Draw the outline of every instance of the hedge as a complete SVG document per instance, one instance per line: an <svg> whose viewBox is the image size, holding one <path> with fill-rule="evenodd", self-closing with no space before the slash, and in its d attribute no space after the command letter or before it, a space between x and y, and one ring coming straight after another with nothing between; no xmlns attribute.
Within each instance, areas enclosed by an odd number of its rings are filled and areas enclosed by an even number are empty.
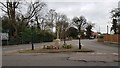
<svg viewBox="0 0 120 68"><path fill-rule="evenodd" d="M54 34L52 32L48 31L44 31L36 29L33 29L33 32L30 28L26 28L24 31L19 33L17 37L10 37L9 42L8 40L9 45L23 44L26 44L31 43L32 38L33 36L33 41L34 43L47 42L52 42L54 38ZM2 45L6 45L7 43L6 39L5 41L4 39L2 42Z"/></svg>

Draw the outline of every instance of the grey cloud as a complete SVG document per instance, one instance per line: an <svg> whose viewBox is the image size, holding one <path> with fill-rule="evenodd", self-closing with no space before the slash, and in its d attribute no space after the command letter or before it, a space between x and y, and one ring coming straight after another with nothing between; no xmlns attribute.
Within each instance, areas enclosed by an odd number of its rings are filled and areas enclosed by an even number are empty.
<svg viewBox="0 0 120 68"><path fill-rule="evenodd" d="M106 22L109 22L110 18L110 13L108 12L112 11L110 10L117 7L118 6L117 4L119 0L98 0L100 1L96 0L46 0L44 1L48 4L48 8L50 9L54 9L58 12L65 14L70 18L74 18L72 17L77 16L83 15L90 21L94 22L96 25L97 26L93 29L99 30L98 26L101 25L101 30L102 32L106 32L106 29L105 28L108 23ZM0 12L0 15L4 14ZM0 0L2 1L4 0Z"/></svg>
<svg viewBox="0 0 120 68"><path fill-rule="evenodd" d="M106 28L105 30L106 24L107 26L110 19L110 12L112 9L117 7L117 3L118 3L117 1L109 0L109 2L105 1L106 2L102 1L104 2L94 2L96 1L90 2L48 2L48 4L49 8L53 8L54 9L58 12L60 12L66 14L69 18L73 18L74 16L78 16L83 15L90 21L94 22L97 26L95 29L97 30L99 29L98 26L101 25L101 30L102 32L106 32Z"/></svg>

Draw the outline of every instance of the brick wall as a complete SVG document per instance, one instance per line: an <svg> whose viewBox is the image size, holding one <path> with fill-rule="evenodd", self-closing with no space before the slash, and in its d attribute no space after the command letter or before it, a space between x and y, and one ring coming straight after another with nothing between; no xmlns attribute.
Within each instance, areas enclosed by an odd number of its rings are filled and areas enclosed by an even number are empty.
<svg viewBox="0 0 120 68"><path fill-rule="evenodd" d="M117 35L104 35L104 41L107 42L115 42L120 43L120 35L116 34Z"/></svg>

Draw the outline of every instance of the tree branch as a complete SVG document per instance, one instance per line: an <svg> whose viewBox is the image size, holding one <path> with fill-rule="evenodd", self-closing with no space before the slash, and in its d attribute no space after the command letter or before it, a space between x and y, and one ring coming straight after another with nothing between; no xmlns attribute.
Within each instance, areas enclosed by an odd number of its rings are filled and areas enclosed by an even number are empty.
<svg viewBox="0 0 120 68"><path fill-rule="evenodd" d="M7 13L7 11L2 8L0 8L3 12Z"/></svg>
<svg viewBox="0 0 120 68"><path fill-rule="evenodd" d="M1 1L0 4L1 4L6 8L8 7L3 3Z"/></svg>
<svg viewBox="0 0 120 68"><path fill-rule="evenodd" d="M15 7L16 9L20 3L18 2L16 2Z"/></svg>

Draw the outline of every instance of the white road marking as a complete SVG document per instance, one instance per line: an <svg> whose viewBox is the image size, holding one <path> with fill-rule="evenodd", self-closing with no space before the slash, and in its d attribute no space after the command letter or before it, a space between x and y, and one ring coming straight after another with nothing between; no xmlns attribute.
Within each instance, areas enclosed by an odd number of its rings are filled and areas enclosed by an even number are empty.
<svg viewBox="0 0 120 68"><path fill-rule="evenodd" d="M87 53L90 54L107 54L118 55L118 53L101 53L97 52L99 53Z"/></svg>
<svg viewBox="0 0 120 68"><path fill-rule="evenodd" d="M113 53L111 54L118 55L118 53L117 53Z"/></svg>

